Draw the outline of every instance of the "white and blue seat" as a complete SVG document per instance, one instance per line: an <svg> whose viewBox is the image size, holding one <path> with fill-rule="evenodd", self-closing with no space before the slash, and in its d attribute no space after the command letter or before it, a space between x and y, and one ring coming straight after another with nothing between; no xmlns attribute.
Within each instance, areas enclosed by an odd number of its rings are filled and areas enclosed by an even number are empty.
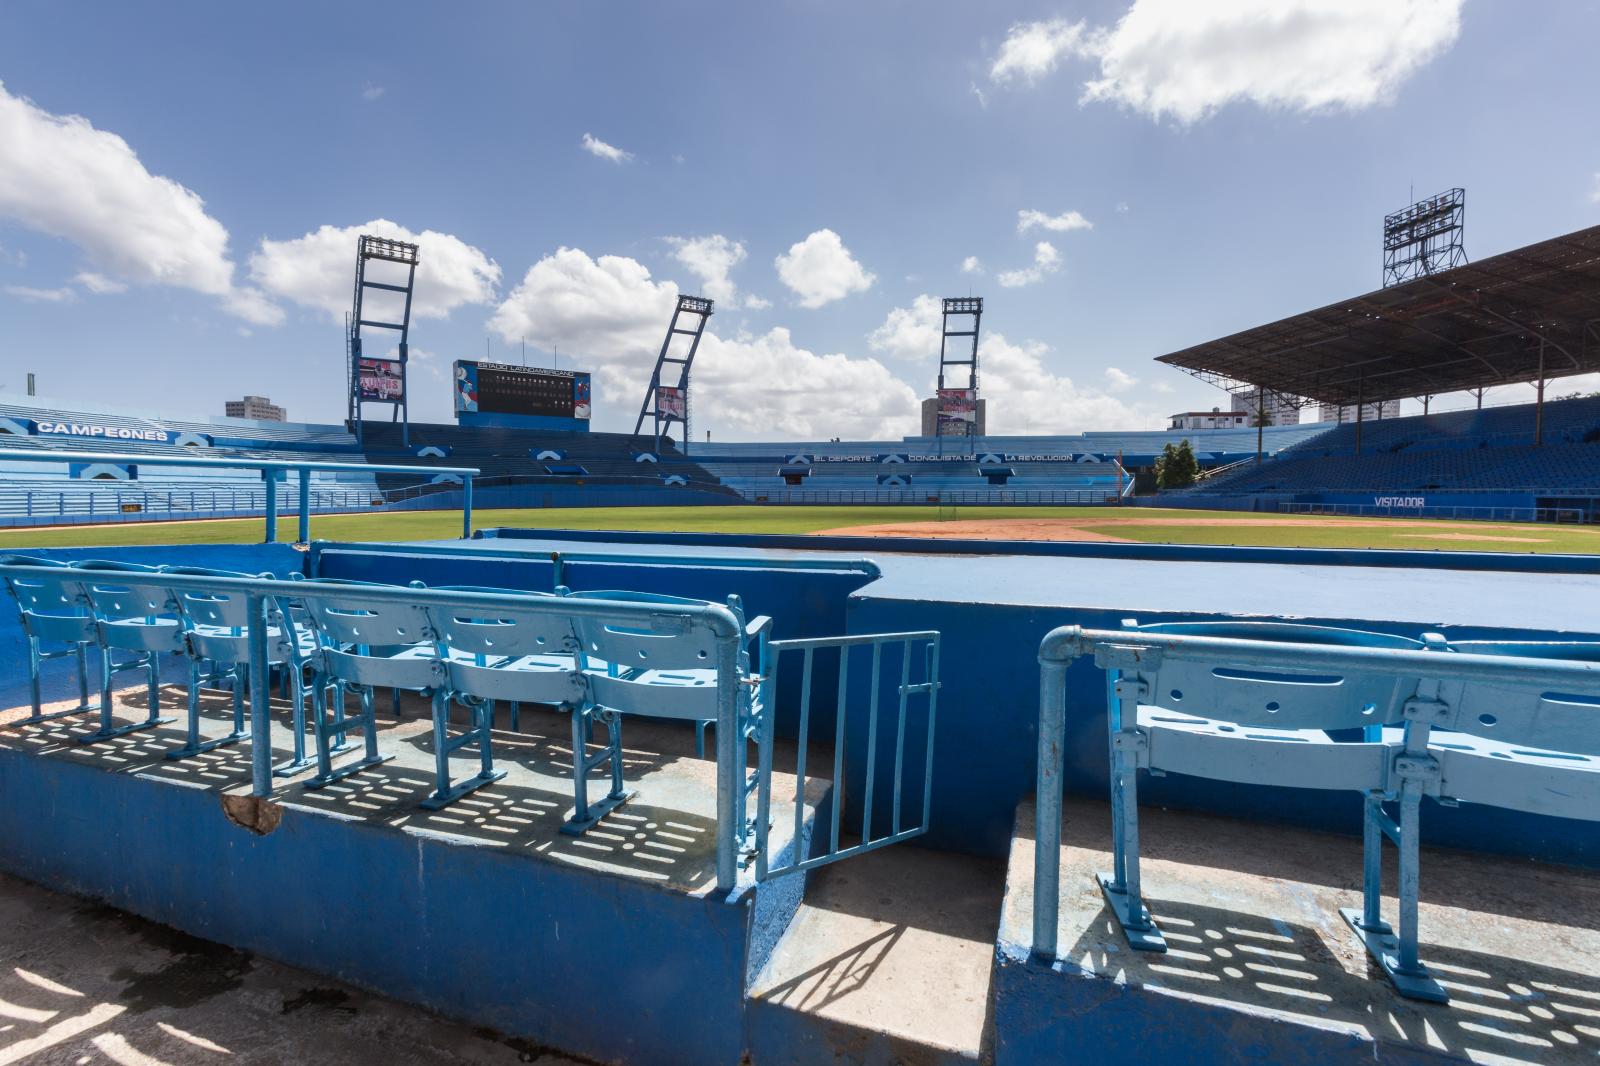
<svg viewBox="0 0 1600 1066"><path fill-rule="evenodd" d="M548 608L560 602L555 594L472 586L455 586L435 590L519 596L532 601L529 608L430 607L428 612L446 677L443 699L436 700L434 717L437 790L422 806L438 808L505 774L493 769L491 746L495 701L507 701L514 710L525 702L574 709L586 703L586 688L577 661L577 643L570 618ZM451 750L477 743L481 768L477 775L458 785L450 781L447 759ZM465 705L474 717L470 731L452 738L448 734L448 703L450 699ZM581 779L578 783L576 819L589 817ZM620 765L613 774L620 781Z"/></svg>
<svg viewBox="0 0 1600 1066"><path fill-rule="evenodd" d="M1392 756L1386 792L1368 797L1365 822L1366 868L1363 907L1340 910L1402 995L1443 1002L1448 994L1418 958L1419 839L1422 797L1429 797L1444 805L1477 804L1541 815L1591 821L1600 820L1600 672L1587 692L1566 692L1540 681L1449 679L1449 657L1440 666L1445 679L1423 678L1404 706L1404 727L1383 730ZM1447 645L1452 653L1571 663L1600 663L1600 642L1458 641ZM1386 837L1399 849L1398 928L1393 930L1381 917L1379 851ZM1397 804L1393 817L1384 808L1385 801Z"/></svg>
<svg viewBox="0 0 1600 1066"><path fill-rule="evenodd" d="M100 728L93 733L72 738L78 743L93 743L173 721L160 715L160 656L185 654L184 631L181 610L170 588L141 582L140 576L161 573L161 568L114 561L88 560L74 565L94 617L96 640L101 653ZM148 711L146 719L117 726L113 713L112 686L114 674L126 671L143 671L146 676Z"/></svg>
<svg viewBox="0 0 1600 1066"><path fill-rule="evenodd" d="M738 596L730 596L726 604L738 621L743 633L738 655L736 676L726 677L717 669L715 643L703 629L658 628L580 617L575 620L581 666L588 683L590 701L573 716L575 781L580 789L589 768L609 758L613 767L613 792L605 802L612 806L628 797L621 792L620 714L691 721L696 725L697 756L704 757L704 727L718 720L721 686L736 685L741 741L757 735L764 711L761 681L767 674L771 619L763 615L747 622ZM570 593L570 598L672 606L706 606L710 601L640 592L609 590ZM590 721L597 716L608 726L610 749L588 761L583 742ZM579 832L588 827L575 822L568 831Z"/></svg>
<svg viewBox="0 0 1600 1066"><path fill-rule="evenodd" d="M167 753L167 759L182 759L249 737L244 696L251 685L249 628L252 622L248 591L235 587L218 586L214 588L173 590L185 628L185 645L189 660L187 739L183 747ZM268 667L284 671L293 704L293 724L297 737L304 736L304 664L314 647L315 635L288 622L276 599L268 598L265 605L267 620L266 649ZM222 737L201 741L199 725L199 693L208 663L211 678L227 677L232 691L233 730ZM170 575L246 579L254 575L199 567L169 567L165 572ZM262 678L263 692L268 686L268 678ZM304 764L288 772L297 772L310 764Z"/></svg>
<svg viewBox="0 0 1600 1066"><path fill-rule="evenodd" d="M89 710L87 651L97 640L93 615L86 593L73 568L61 561L27 556L6 556L0 563L60 570L60 576L5 576L6 587L17 603L29 658L28 665L31 706L31 714L17 724L30 725ZM72 659L76 661L79 697L78 706L46 714L42 708L42 684L41 671L43 664L57 659Z"/></svg>
<svg viewBox="0 0 1600 1066"><path fill-rule="evenodd" d="M1382 726L1401 723L1405 686L1393 677L1294 667L1281 669L1235 668L1221 652L1214 659L1168 652L1164 649L1131 649L1127 656L1101 645L1096 659L1107 665L1113 831L1113 870L1098 877L1106 898L1134 949L1165 951L1165 941L1144 904L1140 874L1136 772L1177 773L1243 784L1353 791L1380 797L1388 785L1392 746L1383 739ZM1127 626L1141 635L1182 635L1310 646L1421 650L1420 642L1386 634L1282 623L1220 622ZM1336 739L1329 731L1347 731L1353 739Z"/></svg>
<svg viewBox="0 0 1600 1066"><path fill-rule="evenodd" d="M306 612L319 638L312 659L314 697L333 687L338 693L328 708L320 698L313 699L313 722L317 751L317 771L304 787L316 789L392 759L378 751L374 696L378 688L390 688L396 693L409 690L433 698L447 682L424 606L363 595L374 583L330 578L307 579ZM331 759L343 746L349 729L361 729L365 746L360 757L335 769ZM345 691L356 691L362 709L354 722L345 715Z"/></svg>

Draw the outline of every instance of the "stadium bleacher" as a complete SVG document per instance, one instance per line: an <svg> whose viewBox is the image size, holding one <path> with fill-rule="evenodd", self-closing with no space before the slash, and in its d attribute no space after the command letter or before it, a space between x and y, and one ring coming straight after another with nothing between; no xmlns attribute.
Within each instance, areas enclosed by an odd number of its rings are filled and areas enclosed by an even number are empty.
<svg viewBox="0 0 1600 1066"><path fill-rule="evenodd" d="M1251 430L1094 432L1070 435L990 436L961 440L909 436L898 442L846 441L774 443L717 443L695 458L699 464L745 498L763 502L922 502L949 497L959 502L1098 503L1121 496L1128 487L1128 470L1150 465L1167 444L1189 439L1203 468L1219 467L1256 455L1257 431ZM1267 455L1317 437L1329 428L1325 425L1267 427L1261 441Z"/></svg>
<svg viewBox="0 0 1600 1066"><path fill-rule="evenodd" d="M1349 422L1285 450L1261 465L1249 464L1218 475L1180 493L1186 496L1378 492L1517 493L1543 497L1600 492L1600 398L1588 397L1554 401L1544 404L1542 444L1535 444L1534 405L1444 413L1367 422L1360 427L1360 450L1357 454L1357 427Z"/></svg>
<svg viewBox="0 0 1600 1066"><path fill-rule="evenodd" d="M576 502L705 502L737 498L716 477L669 445L653 455L632 435L492 429L412 423L409 443L403 443L399 425L368 424L363 443L342 426L219 418L149 417L106 407L43 401L33 404L0 404L0 446L6 449L224 459L456 466L480 468L479 499L484 505L547 506ZM0 524L154 517L193 517L260 513L265 505L264 485L258 472L171 464L141 470L136 460L121 464L12 461L0 471ZM459 480L448 473L420 483L416 475L320 470L312 474L311 507L317 511L355 511L387 506L449 506ZM279 506L289 506L297 495L298 485L285 483L279 488Z"/></svg>

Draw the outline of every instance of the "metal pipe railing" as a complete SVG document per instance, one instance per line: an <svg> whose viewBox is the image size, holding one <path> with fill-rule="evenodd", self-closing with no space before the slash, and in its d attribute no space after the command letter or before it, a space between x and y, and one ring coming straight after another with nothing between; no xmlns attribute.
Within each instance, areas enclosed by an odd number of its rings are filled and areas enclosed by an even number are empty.
<svg viewBox="0 0 1600 1066"><path fill-rule="evenodd" d="M738 656L744 631L730 608L719 604L668 604L590 599L551 599L514 594L467 592L365 584L358 588L361 599L439 607L502 609L648 625L651 629L704 626L716 641L720 683L717 726L717 810L716 871L718 891L731 893L737 884L737 832L744 799L742 772L743 742L738 720ZM303 600L352 596L352 587L311 581L253 577L234 578L152 572L85 572L83 580L124 581L170 589L233 591L246 594L250 609L251 686L250 697L252 777L252 796L269 797L272 787L271 725L267 661L267 603L274 598ZM0 575L59 581L66 575L60 568L0 563Z"/></svg>
<svg viewBox="0 0 1600 1066"><path fill-rule="evenodd" d="M299 478L300 530L302 543L309 539L309 481L312 472L348 472L365 474L398 473L460 476L463 480L463 538L471 535L472 482L481 472L478 468L288 460L255 460L198 456L162 455L128 452L53 451L28 449L0 449L0 462L123 463L147 466L168 466L259 471L266 484L265 501L265 543L271 543L277 540L278 486L289 472L296 472ZM91 508L95 497L89 496Z"/></svg>
<svg viewBox="0 0 1600 1066"><path fill-rule="evenodd" d="M1165 658L1268 669L1319 668L1407 678L1566 686L1565 690L1600 695L1600 661L1581 661L1381 648L1343 646L1064 626L1047 633L1039 648L1040 692L1036 802L1033 954L1041 960L1056 956L1064 771L1066 673L1073 660L1094 653L1097 662L1113 652L1156 665Z"/></svg>

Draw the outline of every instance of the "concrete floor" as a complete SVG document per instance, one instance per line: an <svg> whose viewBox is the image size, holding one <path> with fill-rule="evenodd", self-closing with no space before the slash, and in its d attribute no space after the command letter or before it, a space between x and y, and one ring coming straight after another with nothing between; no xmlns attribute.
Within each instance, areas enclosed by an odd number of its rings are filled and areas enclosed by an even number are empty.
<svg viewBox="0 0 1600 1066"><path fill-rule="evenodd" d="M250 748L248 740L173 762L163 756L184 743L186 689L171 683L161 691L162 712L174 722L85 746L70 741L96 727L99 717L90 711L29 727L0 730L0 743L46 756L203 787L222 794L224 807L250 817L272 817L275 805L315 810L397 829L443 834L521 854L651 881L693 895L709 894L715 887L716 774L713 729L707 730L707 759L695 757L693 724L629 717L623 727L624 782L637 795L580 837L558 831L573 810L571 729L568 715L532 705L522 708L518 730L509 730L509 709L499 708L494 735L495 766L508 775L435 812L417 806L434 788L434 763L429 703L418 695L404 693L397 721L386 693L378 702L378 747L394 759L314 791L301 787L310 774L276 779L271 802L259 812L249 810ZM794 745L779 742L774 753L772 847L780 848L792 834L794 786ZM222 691L203 691L201 733L207 738L224 735L231 726L231 695ZM274 698L273 762L291 757L290 703ZM129 688L115 692L117 722L132 722L146 717L145 689ZM477 748L468 746L450 756L452 779L462 781L478 772ZM608 766L591 770L590 801L604 797L609 786ZM826 780L809 779L806 802L813 805L826 789ZM26 706L0 710L0 728L26 715ZM831 766L831 754L817 749L810 766ZM76 697L45 704L48 711L76 706ZM465 711L455 708L456 729L465 726ZM351 733L352 745L363 744L360 732Z"/></svg>
<svg viewBox="0 0 1600 1066"><path fill-rule="evenodd" d="M333 981L167 928L101 905L52 892L0 874L0 1065L26 1063L30 1066L135 1066L315 1063L438 1066L462 1064L537 1063L547 1066L576 1066L574 1062L526 1042L442 1020L421 1009L371 995Z"/></svg>
<svg viewBox="0 0 1600 1066"><path fill-rule="evenodd" d="M990 988L995 936L1004 889L1005 863L897 844L811 873L806 896L786 937L750 992L757 1002L806 1015L817 1038L817 1048L856 1062L847 1049L858 1046L863 1034L884 1034L892 1048L879 1061L984 1061L991 1042Z"/></svg>
<svg viewBox="0 0 1600 1066"><path fill-rule="evenodd" d="M1130 951L1104 901L1093 874L1110 869L1109 805L1069 796L1061 857L1059 955L1080 970L1105 978L1280 1017L1291 1023L1346 1029L1379 1041L1486 1062L1592 1063L1600 1052L1600 880L1587 871L1440 849L1422 849L1420 913L1421 957L1452 996L1449 1004L1431 1004L1400 998L1339 915L1338 907L1360 906L1361 848L1357 839L1169 810L1142 808L1140 821L1146 901L1169 942L1166 954ZM1033 808L1030 800L1019 809L1001 932L1006 942L1029 945L1033 910ZM1396 884L1392 848L1386 848L1385 886ZM1395 901L1388 898L1384 914L1393 921Z"/></svg>

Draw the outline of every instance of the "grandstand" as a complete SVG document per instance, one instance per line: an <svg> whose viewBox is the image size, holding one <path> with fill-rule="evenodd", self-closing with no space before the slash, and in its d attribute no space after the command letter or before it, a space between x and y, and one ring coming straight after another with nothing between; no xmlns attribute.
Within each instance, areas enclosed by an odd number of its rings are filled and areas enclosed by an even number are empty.
<svg viewBox="0 0 1600 1066"><path fill-rule="evenodd" d="M0 404L0 441L6 448L92 452L109 448L135 455L452 466L467 465L483 471L475 486L479 506L522 507L729 503L1004 504L1088 504L1120 501L1132 488L1131 471L1148 467L1166 444L1190 439L1204 469L1218 469L1255 456L1255 430L1096 432L1072 435L968 438L956 447L949 439L909 437L894 441L718 443L715 453L686 457L669 437L653 452L650 440L622 434L411 422L408 441L396 423L367 422L361 442L343 426L136 415L97 405L42 401L36 405ZM0 524L25 525L67 522L255 515L265 510L265 490L257 472L166 465L141 471L136 463L75 465L8 463L0 490ZM320 512L459 507L460 481L451 474L420 482L410 475L340 471L313 474L311 509ZM1324 433L1326 425L1270 427L1262 445L1268 456ZM295 486L280 485L280 506L288 507Z"/></svg>
<svg viewBox="0 0 1600 1066"><path fill-rule="evenodd" d="M1545 403L1546 384L1553 379L1600 371L1600 227L1594 227L1457 267L1169 354L1158 360L1237 393L1260 391L1357 411L1357 419L1263 460L1221 474L1194 488L1163 497L1163 501L1187 506L1395 513L1434 516L1596 520L1600 511L1600 399L1579 397ZM1536 385L1535 404L1366 422L1359 412L1384 401L1461 392L1525 382Z"/></svg>
<svg viewBox="0 0 1600 1066"><path fill-rule="evenodd" d="M298 460L355 464L472 465L482 470L479 501L490 506L558 506L574 504L727 502L737 498L712 475L667 444L659 454L647 452L629 435L464 427L412 423L409 444L402 443L399 427L369 422L362 444L342 426L229 419L157 418L122 413L113 408L43 401L36 405L0 404L0 443L8 448L60 452L104 452L108 447L132 455ZM71 464L10 462L0 483L0 525L25 525L64 522L255 515L265 509L265 487L256 472L219 470L209 466L163 466L141 471L136 462ZM320 512L459 507L459 478L446 474L420 483L410 476L339 471L312 474L311 507ZM288 507L297 488L286 484L278 487L280 506Z"/></svg>
<svg viewBox="0 0 1600 1066"><path fill-rule="evenodd" d="M1356 425L1346 423L1280 453L1272 461L1240 467L1211 479L1188 492L1198 496L1280 493L1471 493L1522 494L1543 498L1600 496L1600 397L1555 401L1545 407L1544 445L1535 444L1532 428L1533 405L1402 418L1367 424L1360 453L1356 450Z"/></svg>
<svg viewBox="0 0 1600 1066"><path fill-rule="evenodd" d="M896 442L875 441L717 444L715 454L696 455L696 462L750 502L819 504L836 503L889 504L930 502L1049 504L1094 504L1120 501L1132 491L1131 471L1149 467L1167 444L1189 439L1203 469L1217 469L1255 456L1258 434L1253 430L1096 432L1045 436L983 436L963 439L958 446L946 438L908 437ZM1267 427L1263 447L1269 455L1322 434L1327 425Z"/></svg>

